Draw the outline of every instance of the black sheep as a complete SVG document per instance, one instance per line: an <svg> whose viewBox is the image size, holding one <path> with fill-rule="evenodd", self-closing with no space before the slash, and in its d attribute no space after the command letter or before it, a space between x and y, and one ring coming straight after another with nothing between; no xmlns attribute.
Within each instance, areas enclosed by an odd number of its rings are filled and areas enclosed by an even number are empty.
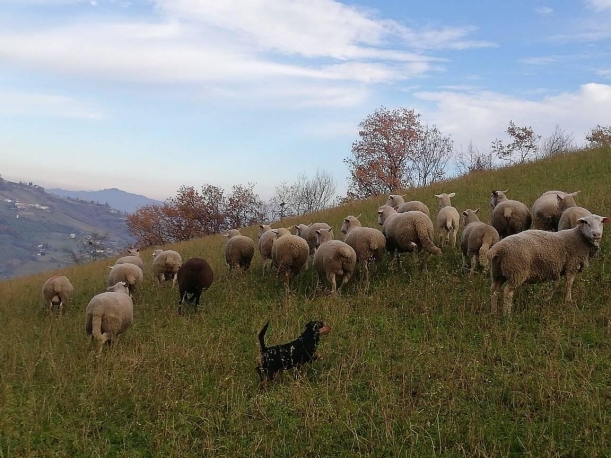
<svg viewBox="0 0 611 458"><path fill-rule="evenodd" d="M209 288L213 281L213 272L209 264L204 259L195 257L189 259L182 264L177 273L177 279L179 287L179 303L178 312L182 313L182 302L186 299L188 303L194 303L196 311L199 304L200 296L203 291Z"/></svg>

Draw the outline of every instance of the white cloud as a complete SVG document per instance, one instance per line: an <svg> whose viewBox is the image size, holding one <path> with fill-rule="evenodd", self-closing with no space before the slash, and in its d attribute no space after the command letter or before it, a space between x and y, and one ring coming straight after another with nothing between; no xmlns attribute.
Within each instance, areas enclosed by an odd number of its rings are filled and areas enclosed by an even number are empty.
<svg viewBox="0 0 611 458"><path fill-rule="evenodd" d="M87 119L100 119L104 118L103 113L98 109L87 104L62 95L38 94L33 93L0 91L0 113L4 114L19 115L37 115Z"/></svg>
<svg viewBox="0 0 611 458"><path fill-rule="evenodd" d="M538 14L543 15L548 15L554 12L554 10L550 7L545 6L541 7L535 8L535 12Z"/></svg>
<svg viewBox="0 0 611 458"><path fill-rule="evenodd" d="M611 9L611 0L586 0L586 5L587 5L591 8L597 11L603 11L601 10Z"/></svg>
<svg viewBox="0 0 611 458"><path fill-rule="evenodd" d="M611 78L611 68L607 69L600 69L596 71L596 74L603 77L607 78Z"/></svg>
<svg viewBox="0 0 611 458"><path fill-rule="evenodd" d="M538 100L528 100L493 92L418 92L414 95L419 99L431 102L436 106L436 110L427 115L427 121L437 125L444 134L451 134L457 148L468 145L470 141L485 150L495 138L503 138L510 119L520 126L532 126L535 132L545 137L553 131L556 125L573 134L577 142L583 141L586 133L597 124L606 124L611 117L611 85L589 83L581 86L577 91L548 96Z"/></svg>
<svg viewBox="0 0 611 458"><path fill-rule="evenodd" d="M262 49L279 51L290 55L295 54L307 57L331 57L337 59L363 58L375 54L374 50L387 48L398 38L402 38L407 46L417 49L444 48L459 49L485 46L489 43L463 40L474 28L453 28L431 29L420 32L414 31L393 20L377 18L375 12L351 6L332 0L260 0L255 2L248 0L157 0L158 7L172 17L220 28L253 40Z"/></svg>

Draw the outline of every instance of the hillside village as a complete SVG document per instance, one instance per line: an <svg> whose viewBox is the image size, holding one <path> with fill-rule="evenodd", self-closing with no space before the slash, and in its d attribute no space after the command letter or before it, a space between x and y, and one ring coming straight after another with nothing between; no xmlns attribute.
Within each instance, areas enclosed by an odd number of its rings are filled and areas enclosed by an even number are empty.
<svg viewBox="0 0 611 458"><path fill-rule="evenodd" d="M116 255L133 241L125 223L126 214L106 205L75 198L63 198L46 193L43 187L30 183L14 183L0 178L0 278L11 278L17 276L26 275L78 263L78 264Z"/></svg>

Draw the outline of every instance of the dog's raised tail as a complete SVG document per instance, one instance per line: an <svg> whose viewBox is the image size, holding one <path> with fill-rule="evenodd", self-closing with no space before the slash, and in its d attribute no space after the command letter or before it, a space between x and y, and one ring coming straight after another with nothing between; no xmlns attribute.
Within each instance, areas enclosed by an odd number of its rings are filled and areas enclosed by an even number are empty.
<svg viewBox="0 0 611 458"><path fill-rule="evenodd" d="M262 353L266 351L266 347L264 338L270 322L268 321L261 330L258 335L261 351Z"/></svg>

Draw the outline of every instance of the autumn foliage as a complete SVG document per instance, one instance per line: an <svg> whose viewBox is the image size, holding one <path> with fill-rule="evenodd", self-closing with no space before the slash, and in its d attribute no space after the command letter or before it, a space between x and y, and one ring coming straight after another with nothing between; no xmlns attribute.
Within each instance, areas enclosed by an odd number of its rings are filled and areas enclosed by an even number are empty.
<svg viewBox="0 0 611 458"><path fill-rule="evenodd" d="M237 228L253 224L263 219L263 201L253 192L254 183L247 186L238 185L233 186L231 194L225 196L225 191L219 187L211 185L206 185L199 191L190 186L182 186L175 197L168 199L163 205L149 205L141 207L134 213L128 216L126 222L131 232L137 237L139 246L144 247L178 242L221 232L231 228Z"/></svg>
<svg viewBox="0 0 611 458"><path fill-rule="evenodd" d="M391 192L413 186L423 186L443 178L446 164L452 155L452 142L448 137L444 137L436 127L428 127L421 122L420 115L413 110L401 108L391 110L381 107L359 124L359 140L352 144L352 157L344 160L350 170L348 198L362 198Z"/></svg>

